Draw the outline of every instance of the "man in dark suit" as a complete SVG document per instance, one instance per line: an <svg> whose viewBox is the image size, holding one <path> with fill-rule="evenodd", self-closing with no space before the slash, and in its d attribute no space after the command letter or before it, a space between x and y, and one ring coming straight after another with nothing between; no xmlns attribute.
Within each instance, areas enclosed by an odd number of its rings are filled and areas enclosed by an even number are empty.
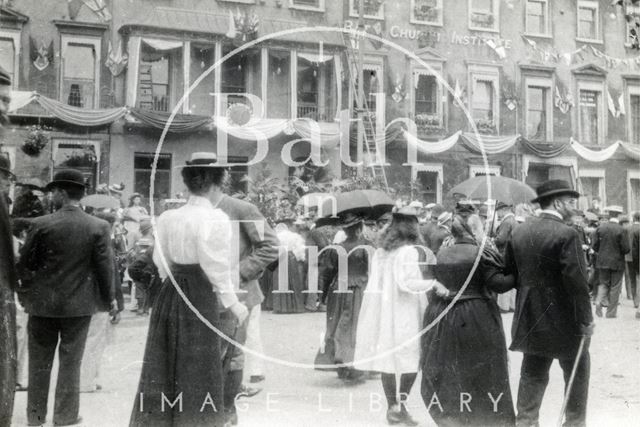
<svg viewBox="0 0 640 427"><path fill-rule="evenodd" d="M0 426L11 424L16 383L16 353L17 349L16 336L16 310L14 296L14 291L16 287L16 276L14 266L13 240L9 212L9 193L11 186L11 181L15 180L15 176L11 170L11 165L8 157L0 153ZM9 74L0 66L0 128L8 122L8 110L10 101L11 81Z"/></svg>
<svg viewBox="0 0 640 427"><path fill-rule="evenodd" d="M502 255L504 255L507 242L510 238L513 230L517 224L515 216L513 212L513 207L502 202L498 202L496 206L496 214L500 222L496 230L496 235L494 241L495 245Z"/></svg>
<svg viewBox="0 0 640 427"><path fill-rule="evenodd" d="M625 254L630 251L628 236L618 221L618 215L622 213L622 206L609 206L608 210L610 219L599 226L595 233L593 245L593 249L597 254L596 264L599 280L596 301L596 314L601 318L602 314L602 307L607 307L606 318L616 318L625 266Z"/></svg>
<svg viewBox="0 0 640 427"><path fill-rule="evenodd" d="M32 221L32 227L21 250L18 268L22 283L20 298L28 315L29 385L27 403L27 419L29 425L43 425L46 420L50 376L56 348L59 344L59 368L53 420L55 425L71 425L79 423L79 395L80 367L91 317L96 311L109 311L110 305L115 305L113 257L110 239L110 228L108 222L86 214L78 205L85 192L84 176L78 170L64 170L55 174L53 180L46 187L46 191L51 191L53 204L58 209L55 213L37 218Z"/></svg>
<svg viewBox="0 0 640 427"><path fill-rule="evenodd" d="M278 248L280 244L276 235L256 206L243 200L224 195L217 207L227 214L233 225L232 246L231 250L232 256L237 256L240 284L239 300L245 304L251 313L244 324L236 326L235 317L222 313L221 318L229 327L224 331L236 336L236 340L255 351L261 351L262 347L259 330L261 306L264 296L261 291L258 280L269 265L278 259ZM227 348L228 355L224 359L229 361L225 369L225 410L229 411L228 416L232 423L238 423L234 402L239 393L250 395L257 393L258 389L250 389L242 385L243 373L245 366L244 354L239 347ZM262 367L254 356L249 355L247 363L251 382L261 382L264 378Z"/></svg>
<svg viewBox="0 0 640 427"><path fill-rule="evenodd" d="M587 280L587 269L578 234L573 228L565 224L572 214L579 194L572 189L566 181L552 180L544 183L537 189L537 197L531 203L539 203L543 211L538 218L532 218L514 228L511 239L507 243L505 257L507 272L517 276L517 296L512 328L512 342L510 350L524 352L517 402L517 425L533 426L538 424L539 410L549 378L549 369L554 359L558 359L567 382L576 358L580 358L573 387L569 396L564 425L579 426L585 425L590 366L588 343L581 355L577 355L581 337L590 336L593 331L592 318Z"/></svg>

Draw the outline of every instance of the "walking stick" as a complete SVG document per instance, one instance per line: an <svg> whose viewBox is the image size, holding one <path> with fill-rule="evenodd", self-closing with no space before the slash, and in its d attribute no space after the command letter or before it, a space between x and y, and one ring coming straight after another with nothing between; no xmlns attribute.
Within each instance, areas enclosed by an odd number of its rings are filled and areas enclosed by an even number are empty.
<svg viewBox="0 0 640 427"><path fill-rule="evenodd" d="M568 402L569 396L571 392L577 369L579 363L581 358L587 336L582 336L579 346L574 364L569 381L567 385L562 406L561 411L557 425L558 427L562 427L564 415Z"/></svg>

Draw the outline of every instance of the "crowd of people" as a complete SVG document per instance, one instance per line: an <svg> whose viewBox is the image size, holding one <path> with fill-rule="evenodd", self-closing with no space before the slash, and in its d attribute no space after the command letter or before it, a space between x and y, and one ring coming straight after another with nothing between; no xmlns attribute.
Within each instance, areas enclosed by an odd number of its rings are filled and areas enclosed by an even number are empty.
<svg viewBox="0 0 640 427"><path fill-rule="evenodd" d="M55 426L81 423L79 393L100 389L100 359L124 308L123 284L128 283L135 312L149 321L141 374L129 425L223 426L239 424L235 403L239 396L251 396L260 390L244 384L264 381L261 359L260 316L264 309L279 314L326 311L326 331L314 362L318 370L335 370L342 381L353 383L379 378L388 404L386 419L389 424L417 425L405 403L421 370L420 393L429 413L437 425L536 425L553 360L559 360L567 386L564 425L585 425L590 371L589 344L594 328L592 304L598 317L615 318L623 284L637 309L640 302L638 291L640 236L640 211L624 218L622 207L593 205L586 213L575 208L579 194L564 180L549 180L538 187L532 203L457 201L452 210L438 204L402 203L375 219L361 211L341 211L333 221L301 216L280 221L273 227L253 204L223 193L228 169L218 164L216 153L197 152L179 169L190 197L183 203L153 219L142 205L142 195L133 194L128 203L105 207L83 206L87 183L79 170L59 170L42 190L46 203L29 194L10 218L7 202L13 176L8 158L0 157L0 206L2 305L2 351L9 361L2 364L1 422L10 423L14 391L27 391L27 424L45 425L52 364L57 351L59 362L53 418ZM514 311L510 350L524 353L516 400L511 395L508 372L508 356L501 312ZM98 193L120 200L124 185L99 186Z"/></svg>

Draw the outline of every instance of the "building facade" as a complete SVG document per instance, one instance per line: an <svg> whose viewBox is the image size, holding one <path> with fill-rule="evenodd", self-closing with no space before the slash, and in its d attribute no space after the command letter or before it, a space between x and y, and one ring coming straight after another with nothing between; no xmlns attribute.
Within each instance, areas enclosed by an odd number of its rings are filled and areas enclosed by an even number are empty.
<svg viewBox="0 0 640 427"><path fill-rule="evenodd" d="M534 186L549 178L566 178L585 195L580 202L586 207L595 196L607 204L620 204L631 210L640 209L640 52L634 48L625 14L640 14L633 6L618 7L605 0L445 0L363 1L365 29L373 37L363 40L333 31L307 31L307 27L358 28L359 0L138 0L134 5L128 0L63 2L13 1L1 8L0 64L14 74L16 92L34 92L72 108L35 100L14 111L11 128L4 133L3 149L13 157L18 177L36 176L46 181L58 167L82 167L92 185L124 182L128 192L150 193L151 168L155 153L159 151L153 191L156 198L170 198L184 190L175 166L183 164L191 152L216 150L224 139L238 189L242 189L241 175L254 176L266 163L276 177L286 178L292 169L282 161L283 150L302 163L316 147L322 152L333 175L344 174L337 144L348 144L354 158L367 159L376 139L387 155L385 174L390 186L416 181L414 197L429 202L450 203L449 190L464 179L479 174L498 174L522 180ZM37 157L27 156L20 148L37 124L51 126L51 141ZM361 140L356 136L358 125L344 125L346 117L354 118L362 111ZM363 96L359 99L357 77L362 58ZM174 120L158 149L163 129L173 112ZM267 153L260 152L260 138L268 142ZM242 125L250 114L263 119ZM416 163L406 154L416 148Z"/></svg>

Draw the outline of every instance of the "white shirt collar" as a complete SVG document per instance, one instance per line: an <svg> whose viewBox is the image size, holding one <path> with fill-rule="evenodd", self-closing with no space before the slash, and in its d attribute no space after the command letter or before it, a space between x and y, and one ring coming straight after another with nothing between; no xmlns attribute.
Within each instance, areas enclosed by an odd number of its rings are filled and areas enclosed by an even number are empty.
<svg viewBox="0 0 640 427"><path fill-rule="evenodd" d="M195 195L191 195L188 200L186 204L197 206L209 207L213 209L213 205L211 203L209 199L204 197Z"/></svg>
<svg viewBox="0 0 640 427"><path fill-rule="evenodd" d="M540 212L543 213L549 214L562 220L564 220L563 219L562 215L558 212L554 210L550 209L544 209Z"/></svg>

